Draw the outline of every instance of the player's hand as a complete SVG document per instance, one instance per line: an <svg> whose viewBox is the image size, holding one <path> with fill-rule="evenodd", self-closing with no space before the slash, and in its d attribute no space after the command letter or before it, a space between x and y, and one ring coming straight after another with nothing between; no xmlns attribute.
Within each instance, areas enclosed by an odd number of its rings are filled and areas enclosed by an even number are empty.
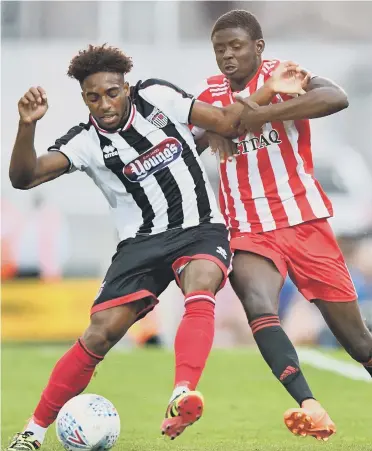
<svg viewBox="0 0 372 451"><path fill-rule="evenodd" d="M39 120L44 116L48 108L47 97L46 93L43 88L39 87L33 87L29 89L19 101L18 104L18 109L20 117L21 122L26 124L30 124Z"/></svg>
<svg viewBox="0 0 372 451"><path fill-rule="evenodd" d="M274 70L271 76L266 83L269 85L271 90L276 93L291 94L296 94L301 95L305 93L305 89L310 79L311 74L297 64L291 61L285 61L287 62L280 63L278 67Z"/></svg>
<svg viewBox="0 0 372 451"><path fill-rule="evenodd" d="M260 113L261 113L263 107L261 107L247 98L243 98L238 94L234 94L234 97L237 102L241 103L244 107L239 120L238 124L236 124L238 131L239 136L245 135L249 132L256 132L260 131L262 127L266 122L266 121Z"/></svg>
<svg viewBox="0 0 372 451"><path fill-rule="evenodd" d="M221 136L213 132L207 132L207 136L210 148L213 154L219 153L220 163L224 163L227 160L231 161L238 153L236 145L232 140Z"/></svg>

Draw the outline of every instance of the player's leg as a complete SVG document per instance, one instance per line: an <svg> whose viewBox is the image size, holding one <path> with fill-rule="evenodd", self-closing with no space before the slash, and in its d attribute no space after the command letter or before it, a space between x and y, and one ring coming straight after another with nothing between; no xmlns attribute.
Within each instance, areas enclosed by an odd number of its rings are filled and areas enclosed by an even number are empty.
<svg viewBox="0 0 372 451"><path fill-rule="evenodd" d="M124 335L130 326L147 310L151 309L157 301L156 294L156 285L151 272L145 272L143 261L150 253L148 245L144 242L144 250L137 244L121 247L115 256L92 308L90 325L79 340L74 345L56 364L51 374L50 378L32 417L21 434L17 434L8 449L13 450L34 450L39 448L44 439L47 428L54 422L61 408L68 400L82 392L88 386L96 367L103 359L106 354Z"/></svg>
<svg viewBox="0 0 372 451"><path fill-rule="evenodd" d="M180 238L185 243L178 252L179 256L173 264L177 280L184 294L185 311L177 332L174 345L175 351L175 373L174 388L162 427L162 431L172 439L179 435L185 428L201 417L203 409L203 399L201 394L195 390L203 371L213 343L214 333L214 320L215 294L225 282L231 257L228 242L227 232L224 226L207 224L184 232Z"/></svg>
<svg viewBox="0 0 372 451"><path fill-rule="evenodd" d="M331 302L317 299L313 301L317 306L322 314L329 327L339 342L353 359L363 365L368 373L372 376L372 335L362 318L358 303L356 300L348 302Z"/></svg>
<svg viewBox="0 0 372 451"><path fill-rule="evenodd" d="M275 376L300 406L308 399L314 397L301 370L296 350L281 326L278 313L279 294L284 282L287 270L285 261L271 234L267 233L261 234L247 234L240 238L232 239L231 243L235 253L233 259L233 270L230 276L231 285L242 303L245 311L257 345L263 357Z"/></svg>
<svg viewBox="0 0 372 451"><path fill-rule="evenodd" d="M205 259L190 260L190 262L181 273L180 278L180 285L185 297L184 301L185 311L177 332L175 340L176 361L175 378L175 386L184 383L193 391L197 386L213 343L214 333L214 321L215 295L225 277L221 269L215 262Z"/></svg>
<svg viewBox="0 0 372 451"><path fill-rule="evenodd" d="M284 415L285 423L291 432L297 435L312 435L320 439L326 439L335 431L334 426L326 412L315 399L301 370L298 357L293 345L281 327L278 315L278 302L280 290L282 286L286 272L287 254L280 237L286 235L284 242L291 241L293 232L292 227L262 234L247 234L242 237L232 239L231 244L233 249L239 249L243 251L236 252L233 261L233 271L230 278L233 286L245 309L256 342L264 358L276 376L286 389L299 404L300 408L287 410Z"/></svg>
<svg viewBox="0 0 372 451"><path fill-rule="evenodd" d="M286 244L286 253L288 260L289 274L299 290L307 300L315 302L338 339L355 358L366 364L371 357L372 343L371 335L364 325L356 301L356 293L340 249L331 228L326 219L321 219L291 227L283 238ZM319 439L326 439L336 431L335 425L323 408L314 401L308 400L302 409L292 409L285 414L285 421L290 430L295 433L299 431L298 425L302 424L308 435L312 435ZM306 419L307 415L311 417L313 426Z"/></svg>
<svg viewBox="0 0 372 451"><path fill-rule="evenodd" d="M17 434L7 449L12 450L34 450L40 448L45 436L47 429L55 420L60 410L66 402L83 391L88 386L96 367L103 359L107 353L123 336L136 319L137 315L138 305L134 303L120 306L98 312L92 315L90 325L82 336L61 358L56 364L32 417L21 434Z"/></svg>
<svg viewBox="0 0 372 451"><path fill-rule="evenodd" d="M357 294L340 248L330 226L326 220L321 220L305 226L312 229L308 233L316 234L316 238L319 243L318 247L313 248L317 258L317 265L313 265L306 284L302 290L305 297L316 304L334 335L350 356L365 367L368 373L372 376L372 335L366 326L361 314L357 300ZM295 276L301 281L301 272L297 269Z"/></svg>

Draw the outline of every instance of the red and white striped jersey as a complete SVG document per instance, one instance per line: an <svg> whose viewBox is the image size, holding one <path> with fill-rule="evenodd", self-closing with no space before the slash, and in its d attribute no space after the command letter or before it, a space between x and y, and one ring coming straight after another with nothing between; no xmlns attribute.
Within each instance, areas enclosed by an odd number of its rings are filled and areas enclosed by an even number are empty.
<svg viewBox="0 0 372 451"><path fill-rule="evenodd" d="M221 210L229 227L232 232L251 232L258 233L291 226L308 221L333 216L332 205L318 182L314 177L311 148L309 120L298 120L294 121L274 122L265 124L260 133L250 133L237 139L239 155L230 162L228 161L219 165L220 177L220 188L219 197ZM226 106L234 102L228 80L223 74L207 78L196 99L221 107ZM256 74L241 93L245 97L252 94L263 85L280 62L276 60L264 60ZM276 103L289 100L291 96L277 95L271 102ZM194 126L192 131L196 138L202 131Z"/></svg>

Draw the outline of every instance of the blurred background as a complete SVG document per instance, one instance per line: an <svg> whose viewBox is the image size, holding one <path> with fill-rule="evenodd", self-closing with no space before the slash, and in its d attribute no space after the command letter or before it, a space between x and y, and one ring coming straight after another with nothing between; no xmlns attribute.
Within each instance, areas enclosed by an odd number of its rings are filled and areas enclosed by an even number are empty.
<svg viewBox="0 0 372 451"><path fill-rule="evenodd" d="M47 92L50 106L46 117L37 125L36 150L41 153L72 126L87 119L87 111L81 99L79 85L65 76L71 57L89 44L108 43L121 48L134 59L134 68L128 79L131 83L151 77L164 78L193 93L204 78L218 73L210 40L210 32L215 20L230 9L246 9L256 14L262 26L266 43L265 58L293 59L316 74L331 78L344 87L349 96L350 107L336 116L312 121L312 138L317 177L334 203L335 214L332 224L343 249L359 295L360 303L368 323L372 327L372 161L371 141L372 119L372 2L270 2L197 1L193 2L91 1L58 2L50 1L2 1L1 6L2 65L1 70L1 180L2 342L58 342L74 340L88 324L90 307L116 247L117 241L104 197L83 174L71 174L27 192L12 189L8 176L9 161L18 123L17 101L30 86L41 85ZM334 347L338 346L314 307L303 300L289 279L283 288L280 314L286 330L295 343ZM157 311L132 328L129 335L119 346L156 345L170 347L183 309L181 292L174 284L163 294ZM228 285L218 296L216 347L245 346L253 342L242 308ZM215 160L207 153L203 158L213 185L217 189L218 183Z"/></svg>

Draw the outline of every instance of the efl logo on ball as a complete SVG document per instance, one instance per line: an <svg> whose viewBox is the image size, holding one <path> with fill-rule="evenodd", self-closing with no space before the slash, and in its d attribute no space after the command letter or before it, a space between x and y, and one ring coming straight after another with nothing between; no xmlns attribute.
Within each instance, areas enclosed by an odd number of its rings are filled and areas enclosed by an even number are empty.
<svg viewBox="0 0 372 451"><path fill-rule="evenodd" d="M66 438L66 442L71 445L85 449L88 447L87 439L85 438L81 428L76 427Z"/></svg>
<svg viewBox="0 0 372 451"><path fill-rule="evenodd" d="M157 145L130 162L123 168L123 172L126 178L131 182L139 182L162 169L179 158L182 153L182 144L175 138L169 137Z"/></svg>

